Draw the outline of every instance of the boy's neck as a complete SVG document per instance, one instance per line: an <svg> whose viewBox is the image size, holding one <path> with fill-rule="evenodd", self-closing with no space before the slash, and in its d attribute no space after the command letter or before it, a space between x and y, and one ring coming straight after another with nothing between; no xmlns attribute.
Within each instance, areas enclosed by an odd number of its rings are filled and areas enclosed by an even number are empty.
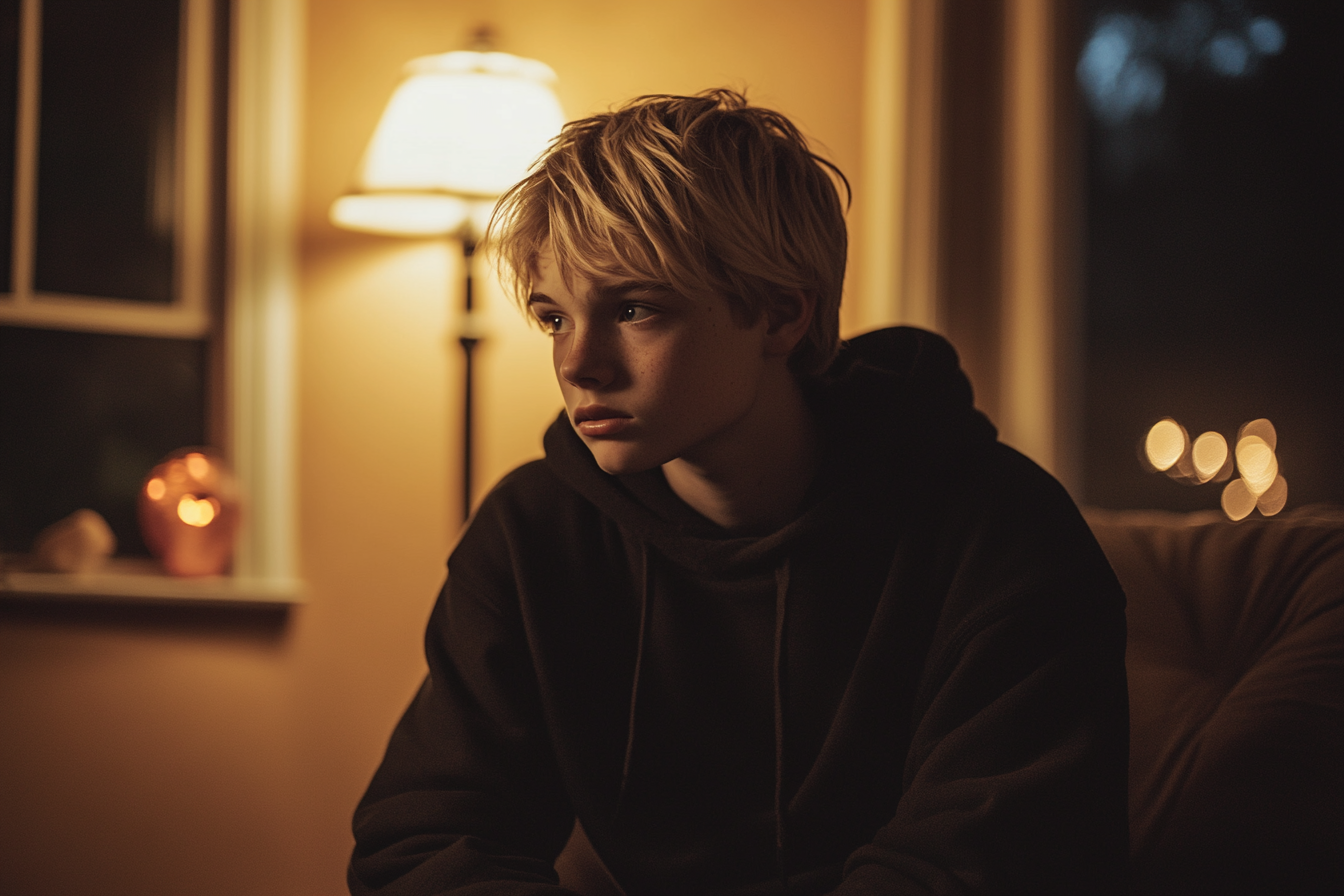
<svg viewBox="0 0 1344 896"><path fill-rule="evenodd" d="M679 498L703 516L725 528L747 532L771 532L796 518L817 470L819 453L817 432L811 411L793 375L785 369L761 394L757 404L730 436L698 456L679 458L662 465L668 485Z"/></svg>

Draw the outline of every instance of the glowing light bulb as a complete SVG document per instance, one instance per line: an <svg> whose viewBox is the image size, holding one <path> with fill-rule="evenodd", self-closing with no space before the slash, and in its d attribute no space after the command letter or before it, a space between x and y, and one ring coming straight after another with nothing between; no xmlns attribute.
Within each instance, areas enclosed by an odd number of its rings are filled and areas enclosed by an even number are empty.
<svg viewBox="0 0 1344 896"><path fill-rule="evenodd" d="M1207 482L1219 473L1226 462L1229 454L1227 443L1223 436L1215 432L1205 432L1194 441L1192 449L1192 461L1200 482Z"/></svg>
<svg viewBox="0 0 1344 896"><path fill-rule="evenodd" d="M1171 418L1164 418L1153 425L1147 435L1145 442L1145 451L1148 461L1157 471L1166 471L1179 461L1185 451L1188 438L1184 428Z"/></svg>

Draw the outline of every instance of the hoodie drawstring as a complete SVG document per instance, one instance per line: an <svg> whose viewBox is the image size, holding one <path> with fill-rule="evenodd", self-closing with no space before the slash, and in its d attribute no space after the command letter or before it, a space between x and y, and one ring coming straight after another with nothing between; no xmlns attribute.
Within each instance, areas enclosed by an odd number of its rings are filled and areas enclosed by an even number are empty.
<svg viewBox="0 0 1344 896"><path fill-rule="evenodd" d="M629 710L627 737L618 792L612 820L619 817L624 803L630 774L635 736L637 704L649 623L652 594L652 564L648 545L643 545L641 555L642 574L641 579L640 612L635 661L632 680Z"/></svg>
<svg viewBox="0 0 1344 896"><path fill-rule="evenodd" d="M790 560L785 556L775 571L776 585L776 618L773 665L773 686L775 750L774 805L776 836L775 848L777 873L779 877L781 896L786 896L788 887L785 863L785 829L783 793L784 759L784 696L783 689L785 629L787 598L790 578Z"/></svg>

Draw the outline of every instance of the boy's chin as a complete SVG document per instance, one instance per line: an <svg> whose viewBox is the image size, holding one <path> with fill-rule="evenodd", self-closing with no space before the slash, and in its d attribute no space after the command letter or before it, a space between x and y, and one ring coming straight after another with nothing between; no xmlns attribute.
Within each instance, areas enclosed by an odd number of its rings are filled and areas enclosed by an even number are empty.
<svg viewBox="0 0 1344 896"><path fill-rule="evenodd" d="M612 441L602 441L587 445L599 468L611 475L627 475L639 473L661 466L662 461L636 449L634 445Z"/></svg>

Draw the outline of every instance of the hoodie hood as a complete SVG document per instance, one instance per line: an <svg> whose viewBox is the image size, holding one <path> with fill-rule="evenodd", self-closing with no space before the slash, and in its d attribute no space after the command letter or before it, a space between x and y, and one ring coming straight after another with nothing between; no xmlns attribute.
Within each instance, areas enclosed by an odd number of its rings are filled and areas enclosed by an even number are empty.
<svg viewBox="0 0 1344 896"><path fill-rule="evenodd" d="M853 502L890 501L894 492L912 496L932 468L960 465L995 442L996 429L974 406L972 388L951 345L938 335L911 327L893 327L867 333L846 342L826 375L804 387L823 439L823 479L814 484L802 515L769 535L741 535L722 528L695 513L672 493L659 469L616 477L601 470L563 411L544 436L547 463L563 481L636 537L652 544L673 563L695 571L726 573L763 564L774 567L796 541L851 509Z"/></svg>

